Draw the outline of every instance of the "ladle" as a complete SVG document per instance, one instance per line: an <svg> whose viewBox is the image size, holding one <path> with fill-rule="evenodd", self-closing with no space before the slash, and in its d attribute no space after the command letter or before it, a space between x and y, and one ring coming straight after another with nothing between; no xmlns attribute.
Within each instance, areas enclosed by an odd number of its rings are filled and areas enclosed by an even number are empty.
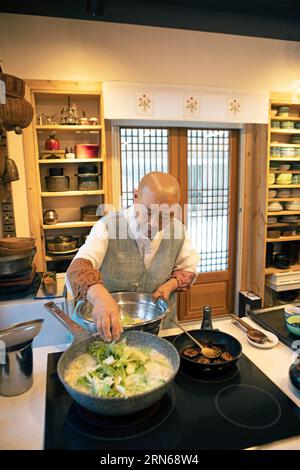
<svg viewBox="0 0 300 470"><path fill-rule="evenodd" d="M186 330L176 321L172 319L170 319L172 323L173 323L185 333L200 349L203 356L209 359L213 359L219 357L222 352L220 348L216 347L208 347L203 345L196 339Z"/></svg>
<svg viewBox="0 0 300 470"><path fill-rule="evenodd" d="M263 332L257 329L251 327L245 322L235 315L231 314L230 313L230 317L236 322L242 325L247 331L246 333L249 339L254 342L259 344L263 344L266 342L272 342Z"/></svg>

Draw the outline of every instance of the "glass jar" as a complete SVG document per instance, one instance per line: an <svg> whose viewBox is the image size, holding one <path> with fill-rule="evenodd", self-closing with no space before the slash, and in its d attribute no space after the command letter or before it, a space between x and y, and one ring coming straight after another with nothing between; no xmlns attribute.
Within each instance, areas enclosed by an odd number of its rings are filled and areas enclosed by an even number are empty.
<svg viewBox="0 0 300 470"><path fill-rule="evenodd" d="M99 181L98 174L90 173L87 173L83 174L78 174L78 190L81 191L88 191L97 190L99 187Z"/></svg>

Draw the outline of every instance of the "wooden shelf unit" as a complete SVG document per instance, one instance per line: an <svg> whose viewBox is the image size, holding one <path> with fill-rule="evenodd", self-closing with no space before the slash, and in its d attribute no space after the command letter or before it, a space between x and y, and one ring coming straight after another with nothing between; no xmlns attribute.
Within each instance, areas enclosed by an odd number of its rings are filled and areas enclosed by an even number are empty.
<svg viewBox="0 0 300 470"><path fill-rule="evenodd" d="M104 162L104 159L102 158L90 158L88 159L39 159L38 162L40 164L48 164L46 165L53 164L68 164L87 163L97 163Z"/></svg>
<svg viewBox="0 0 300 470"><path fill-rule="evenodd" d="M282 269L273 267L269 267L265 269L265 275L269 275L277 273L292 271L300 271L300 264L294 264L296 265L292 265L287 269Z"/></svg>
<svg viewBox="0 0 300 470"><path fill-rule="evenodd" d="M91 131L98 131L102 129L102 125L36 125L35 127L37 131L44 131L48 132L49 131L56 131L54 130L61 131L72 131L76 132Z"/></svg>
<svg viewBox="0 0 300 470"><path fill-rule="evenodd" d="M97 222L95 221L88 222L84 221L75 221L73 222L66 222L58 223L51 225L43 225L43 229L46 230L53 230L69 228L76 228L91 227Z"/></svg>
<svg viewBox="0 0 300 470"><path fill-rule="evenodd" d="M24 132L25 162L27 179L29 208L32 215L30 222L32 235L36 241L37 250L36 263L39 270L47 270L47 262L71 260L74 255L67 255L51 256L47 254L46 247L47 237L63 234L77 236L82 240L84 235L88 234L95 222L85 222L80 220L81 216L80 207L87 205L98 205L107 202L106 195L107 191L106 170L106 144L103 105L102 84L98 82L66 82L46 80L31 80L26 82L26 97L34 107L34 117L31 125ZM99 144L99 154L97 158L53 159L40 159L41 153L45 151L45 141L53 131L61 144L61 148L71 147L75 148L75 144ZM47 116L60 116L60 111L67 106L68 96L71 96L71 104L76 102L79 119L83 110L88 117L97 117L98 125L43 125L37 124L38 117L43 114ZM78 191L76 176L77 172L76 164L96 164L98 172L102 174L99 180L99 189L91 191ZM54 165L64 167L64 175L70 176L70 191L48 192L46 186L44 177L48 175L48 168L53 168ZM56 210L58 217L58 223L54 225L44 225L43 220L43 213L47 208Z"/></svg>
<svg viewBox="0 0 300 470"><path fill-rule="evenodd" d="M273 230L280 230L281 234L287 231L291 231L295 228L299 228L300 222L279 222L272 224L268 224L268 217L276 217L288 215L300 215L300 211L290 211L286 210L278 211L268 211L268 203L273 202L285 202L300 201L300 197L280 198L268 198L268 189L279 189L283 188L290 189L296 189L300 188L300 184L268 184L268 177L269 173L273 173L278 174L282 173L293 174L300 174L300 169L295 169L283 170L271 168L271 162L291 163L296 162L300 162L300 156L285 156L283 157L271 155L271 148L299 148L300 144L291 142L292 135L300 134L300 129L292 128L287 129L271 127L271 121L291 121L300 122L300 103L293 102L287 94L285 99L277 98L271 94L271 99L269 105L268 147L267 184L265 221L265 252L266 254L267 243L274 244L279 243L300 242L300 235L284 235L274 238L267 236ZM300 259L297 264L293 265L288 269L279 269L275 267L264 268L266 276L277 273L292 271L300 271ZM273 292L271 288L267 286L265 281L264 292L264 306L272 305L272 298ZM273 116L274 109L285 105L290 106L289 116Z"/></svg>

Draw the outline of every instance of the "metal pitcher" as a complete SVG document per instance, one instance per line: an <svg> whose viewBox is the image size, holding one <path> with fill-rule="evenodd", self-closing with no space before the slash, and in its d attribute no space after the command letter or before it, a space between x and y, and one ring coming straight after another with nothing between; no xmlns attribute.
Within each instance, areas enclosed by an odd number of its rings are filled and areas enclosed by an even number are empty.
<svg viewBox="0 0 300 470"><path fill-rule="evenodd" d="M13 396L21 394L30 389L33 383L33 364L32 343L34 338L41 330L43 319L39 319L31 321L12 325L10 327L0 330L0 394L6 396Z"/></svg>

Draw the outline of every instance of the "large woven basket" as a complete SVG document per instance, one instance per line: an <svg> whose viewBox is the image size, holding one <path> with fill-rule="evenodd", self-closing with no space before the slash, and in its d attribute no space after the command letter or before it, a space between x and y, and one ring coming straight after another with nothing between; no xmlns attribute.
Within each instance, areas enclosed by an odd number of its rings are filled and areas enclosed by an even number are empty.
<svg viewBox="0 0 300 470"><path fill-rule="evenodd" d="M33 107L29 102L24 99L14 98L6 98L6 104L0 106L0 128L2 124L2 126L5 130L9 131L13 130L17 133L21 133L21 129L27 127L31 123L33 116Z"/></svg>

